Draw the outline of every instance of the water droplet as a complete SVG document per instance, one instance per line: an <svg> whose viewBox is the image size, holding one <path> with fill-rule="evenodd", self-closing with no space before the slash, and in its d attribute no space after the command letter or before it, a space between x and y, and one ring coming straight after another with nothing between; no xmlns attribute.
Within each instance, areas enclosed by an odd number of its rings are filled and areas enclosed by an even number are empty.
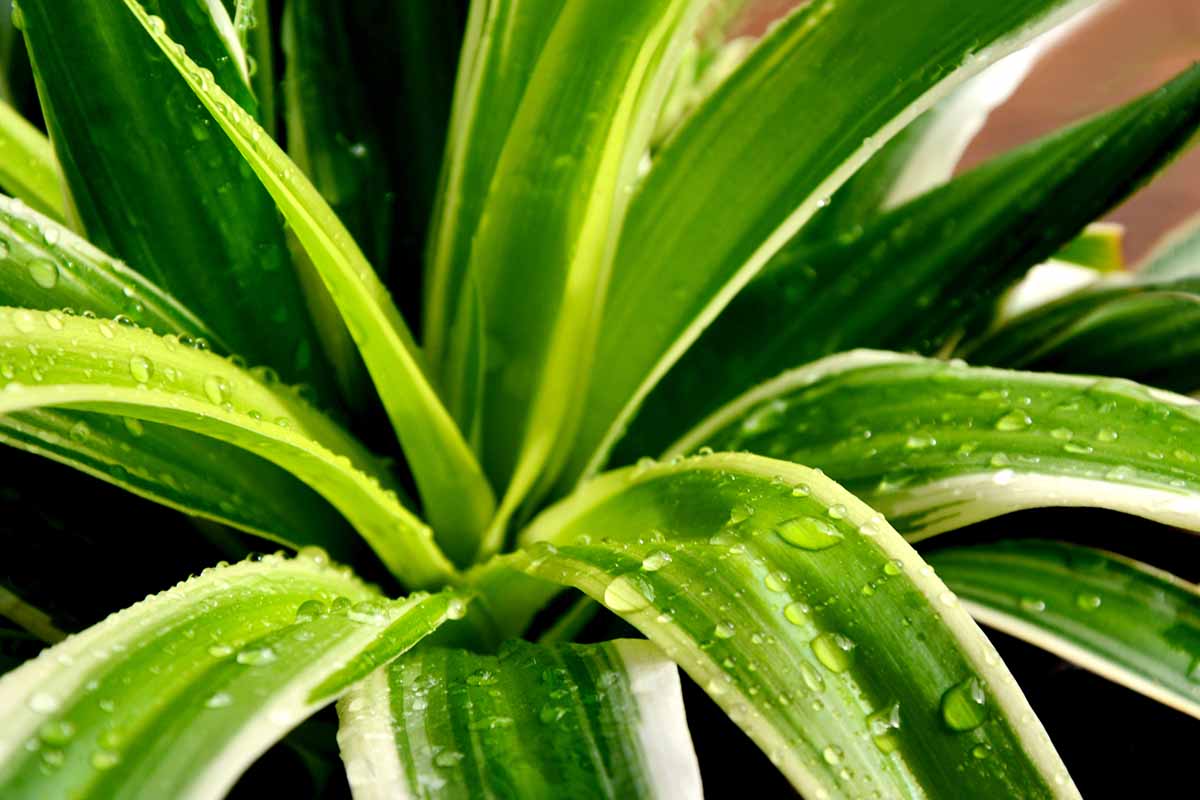
<svg viewBox="0 0 1200 800"><path fill-rule="evenodd" d="M1046 607L1045 602L1041 599L1030 597L1024 597L1020 599L1020 608L1025 611L1031 613L1040 613L1044 611Z"/></svg>
<svg viewBox="0 0 1200 800"><path fill-rule="evenodd" d="M447 620L459 620L465 617L467 612L468 604L462 598L456 597L450 600L447 606L446 613Z"/></svg>
<svg viewBox="0 0 1200 800"><path fill-rule="evenodd" d="M832 672L839 673L846 671L852 665L855 643L847 637L838 633L827 632L819 635L812 641L811 646L819 662Z"/></svg>
<svg viewBox="0 0 1200 800"><path fill-rule="evenodd" d="M827 513L830 518L837 519L839 520L845 518L847 511L846 507L841 504L835 504L828 508Z"/></svg>
<svg viewBox="0 0 1200 800"><path fill-rule="evenodd" d="M217 692L208 698L205 702L206 708L223 708L232 705L233 701L232 695L226 692Z"/></svg>
<svg viewBox="0 0 1200 800"><path fill-rule="evenodd" d="M371 600L365 600L354 604L348 613L348 618L358 623L380 625L386 622L385 608L382 603Z"/></svg>
<svg viewBox="0 0 1200 800"><path fill-rule="evenodd" d="M44 744L56 747L60 747L66 745L74 735L76 731L74 724L65 720L51 720L41 725L38 730L38 736Z"/></svg>
<svg viewBox="0 0 1200 800"><path fill-rule="evenodd" d="M943 720L950 729L957 731L969 731L981 725L986 719L988 715L986 695L982 683L976 678L972 677L953 686L942 695L941 708Z"/></svg>
<svg viewBox="0 0 1200 800"><path fill-rule="evenodd" d="M1108 429L1102 429L1096 433L1096 440L1104 442L1110 442L1118 440L1118 432Z"/></svg>
<svg viewBox="0 0 1200 800"><path fill-rule="evenodd" d="M131 358L129 364L130 373L136 382L145 384L152 378L154 370L152 362L148 358L139 355Z"/></svg>
<svg viewBox="0 0 1200 800"><path fill-rule="evenodd" d="M885 564L883 570L886 575L891 576L897 576L903 573L903 562L897 559L893 559Z"/></svg>
<svg viewBox="0 0 1200 800"><path fill-rule="evenodd" d="M642 562L642 569L649 572L658 571L671 561L671 556L667 553L661 551L657 551L645 557Z"/></svg>
<svg viewBox="0 0 1200 800"><path fill-rule="evenodd" d="M868 728L874 742L881 752L886 753L894 752L900 745L899 729L901 724L899 703L894 703L873 713L867 717Z"/></svg>
<svg viewBox="0 0 1200 800"><path fill-rule="evenodd" d="M1081 610L1088 611L1093 611L1102 605L1102 600L1098 595L1092 594L1084 593L1076 596L1076 604Z"/></svg>
<svg viewBox="0 0 1200 800"><path fill-rule="evenodd" d="M905 443L905 447L909 449L922 449L934 446L937 440L932 436L926 435L913 435L908 437Z"/></svg>
<svg viewBox="0 0 1200 800"><path fill-rule="evenodd" d="M31 710L37 713L46 714L50 714L59 710L61 704L58 698L46 692L36 692L28 699L28 705Z"/></svg>
<svg viewBox="0 0 1200 800"><path fill-rule="evenodd" d="M37 259L30 262L28 268L31 278L35 284L44 289L52 289L57 285L59 278L59 269L57 265L51 261L43 259Z"/></svg>
<svg viewBox="0 0 1200 800"><path fill-rule="evenodd" d="M222 643L212 644L208 649L209 655L215 658L223 658L232 654L235 650L230 645Z"/></svg>
<svg viewBox="0 0 1200 800"><path fill-rule="evenodd" d="M327 611L326 606L322 602L315 600L309 600L302 603L299 607L296 614L296 623L302 623L309 622L325 615Z"/></svg>
<svg viewBox="0 0 1200 800"><path fill-rule="evenodd" d="M787 543L800 548L810 550L822 550L839 544L843 538L843 534L828 522L809 516L801 516L789 519L779 523L775 528L776 533Z"/></svg>
<svg viewBox="0 0 1200 800"><path fill-rule="evenodd" d="M104 750L97 750L92 756L90 760L92 767L98 770L107 770L116 766L120 760L118 755L112 751Z"/></svg>
<svg viewBox="0 0 1200 800"><path fill-rule="evenodd" d="M215 375L209 375L204 382L204 389L206 397L213 403L220 406L229 400L230 388L228 381L223 377Z"/></svg>
<svg viewBox="0 0 1200 800"><path fill-rule="evenodd" d="M464 758L464 754L460 752L452 750L445 750L435 755L434 762L436 766L444 768L454 767Z"/></svg>
<svg viewBox="0 0 1200 800"><path fill-rule="evenodd" d="M466 679L466 684L474 686L487 686L494 685L498 680L496 673L491 669L481 668L468 675Z"/></svg>
<svg viewBox="0 0 1200 800"><path fill-rule="evenodd" d="M261 666L275 661L277 656L272 648L264 646L247 648L239 651L236 657L236 661L241 664L251 666Z"/></svg>
<svg viewBox="0 0 1200 800"><path fill-rule="evenodd" d="M1070 429L1064 428L1056 428L1051 431L1051 436L1056 439L1063 441L1068 441L1073 438L1074 434Z"/></svg>
<svg viewBox="0 0 1200 800"><path fill-rule="evenodd" d="M1013 409L1000 418L995 424L995 430L1010 432L1021 430L1029 427L1032 423L1031 417L1023 411L1018 409Z"/></svg>
<svg viewBox="0 0 1200 800"><path fill-rule="evenodd" d="M22 309L13 313L13 323L17 330L22 333L32 333L37 329L36 321L33 315L30 311Z"/></svg>
<svg viewBox="0 0 1200 800"><path fill-rule="evenodd" d="M808 621L808 606L800 602L794 602L787 605L784 609L784 616L787 621L796 625L805 625Z"/></svg>
<svg viewBox="0 0 1200 800"><path fill-rule="evenodd" d="M823 751L822 755L827 764L834 765L840 763L843 753L842 749L832 746L827 746Z"/></svg>
<svg viewBox="0 0 1200 800"><path fill-rule="evenodd" d="M653 589L649 584L635 576L625 575L616 578L609 584L605 591L603 601L604 605L618 614L634 612L647 608L654 596Z"/></svg>
<svg viewBox="0 0 1200 800"><path fill-rule="evenodd" d="M714 628L713 635L719 639L728 639L733 637L736 632L735 626L726 620L717 624Z"/></svg>
<svg viewBox="0 0 1200 800"><path fill-rule="evenodd" d="M979 744L972 748L971 753L974 758L979 760L986 759L990 753L990 748L985 744Z"/></svg>
<svg viewBox="0 0 1200 800"><path fill-rule="evenodd" d="M764 577L763 581L766 588L772 592L781 593L786 592L786 582L779 574L772 572L768 572Z"/></svg>

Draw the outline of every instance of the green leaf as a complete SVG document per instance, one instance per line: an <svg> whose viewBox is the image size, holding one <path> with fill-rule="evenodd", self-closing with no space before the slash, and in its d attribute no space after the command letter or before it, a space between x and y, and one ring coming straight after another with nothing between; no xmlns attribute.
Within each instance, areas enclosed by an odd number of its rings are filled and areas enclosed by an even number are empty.
<svg viewBox="0 0 1200 800"><path fill-rule="evenodd" d="M55 643L64 639L66 635L54 625L51 617L43 611L31 605L12 592L0 585L0 616L8 619L45 642Z"/></svg>
<svg viewBox="0 0 1200 800"><path fill-rule="evenodd" d="M276 556L212 570L119 613L52 648L0 680L0 790L6 798L89 797L121 796L215 798L222 797L246 766L294 726L357 681L419 641L460 609L463 601L450 594L389 601L316 553L289 561Z"/></svg>
<svg viewBox="0 0 1200 800"><path fill-rule="evenodd" d="M272 140L166 35L160 19L148 15L136 0L122 0L215 119L278 204L346 320L402 444L424 501L425 512L447 547L460 559L467 559L494 507L492 492L465 442L426 376L421 355L395 305L348 232L319 193Z"/></svg>
<svg viewBox="0 0 1200 800"><path fill-rule="evenodd" d="M1101 273L1118 272L1126 268L1123 249L1124 227L1114 223L1097 222L1090 225L1076 237L1065 245L1055 254L1054 259L1090 268Z"/></svg>
<svg viewBox="0 0 1200 800"><path fill-rule="evenodd" d="M1116 379L1007 371L873 351L857 351L824 359L780 376L727 405L670 448L669 453L686 453L702 446L752 452L814 465L886 515L891 523L912 541L1020 509L1050 506L1082 506L1112 509L1200 532L1200 457L1194 445L1200 435L1200 405L1194 400Z"/></svg>
<svg viewBox="0 0 1200 800"><path fill-rule="evenodd" d="M0 417L0 441L58 460L121 487L189 513L220 521L288 545L317 544L345 557L345 522L325 501L270 463L223 443L157 424L68 410L37 409ZM0 303L53 312L61 308L108 317L121 316L165 334L210 338L214 335L181 304L126 266L105 255L73 233L15 201L0 196L0 235L6 250L0 261Z"/></svg>
<svg viewBox="0 0 1200 800"><path fill-rule="evenodd" d="M1157 91L1116 110L1043 139L970 172L854 232L813 244L804 231L775 257L764 274L740 293L652 393L617 455L624 462L658 452L691 425L747 389L793 367L836 352L862 347L935 353L966 329L988 320L994 300L1028 268L1052 255L1093 219L1125 198L1177 153L1200 124L1200 66Z"/></svg>
<svg viewBox="0 0 1200 800"><path fill-rule="evenodd" d="M829 205L805 224L780 255L766 265L760 279L772 271L789 251L854 233L857 227L864 226L884 212L901 205L949 181L967 148L982 128L991 112L1011 96L1049 45L1056 40L1065 26L1060 26L972 77L916 119L890 140L830 198Z"/></svg>
<svg viewBox="0 0 1200 800"><path fill-rule="evenodd" d="M542 50L565 4L565 0L483 0L471 3L454 92L445 156L430 235L423 308L423 342L443 385L459 385L446 374L462 371L463 364L447 364L449 346L462 322L464 296L470 297L468 270L474 236L482 217L483 205L519 107ZM469 398L451 396L448 401L461 427L466 431L475 426L468 416L473 405Z"/></svg>
<svg viewBox="0 0 1200 800"><path fill-rule="evenodd" d="M500 619L517 619L548 594L509 569L578 588L633 624L675 660L758 744L805 797L926 797L1077 797L1068 776L1014 682L983 635L937 577L879 515L818 472L794 464L745 455L722 454L662 465L635 467L601 476L537 518L521 539L531 548L477 571L475 584Z"/></svg>
<svg viewBox="0 0 1200 800"><path fill-rule="evenodd" d="M1028 540L937 551L929 559L942 578L959 594L976 621L1035 644L1075 664L1195 717L1200 717L1200 594L1197 587L1146 565L1093 549L1051 541Z"/></svg>
<svg viewBox="0 0 1200 800"><path fill-rule="evenodd" d="M610 262L632 185L673 70L704 6L699 0L647 0L619 15L598 4L566 4L547 36L498 159L474 234L468 270L479 288L487 350L483 391L482 460L495 485L508 487L485 552L497 550L505 521L565 450L582 410L583 387L588 377ZM478 361L478 354L450 352L447 376ZM478 340L465 335L455 340L472 348Z"/></svg>
<svg viewBox="0 0 1200 800"><path fill-rule="evenodd" d="M276 78L274 66L274 52L275 42L272 32L270 0L238 0L233 25L246 61L248 79L258 105L257 116L267 133L274 138L276 131Z"/></svg>
<svg viewBox="0 0 1200 800"><path fill-rule="evenodd" d="M1200 277L1200 214L1175 229L1159 242L1139 268L1139 272L1144 278L1165 280L1175 278Z"/></svg>
<svg viewBox="0 0 1200 800"><path fill-rule="evenodd" d="M63 208L63 195L57 162L48 138L28 122L8 103L0 101L0 187L46 214L60 220L64 217Z"/></svg>
<svg viewBox="0 0 1200 800"><path fill-rule="evenodd" d="M360 444L296 395L213 354L182 345L177 338L155 336L151 332L110 322L21 309L0 309L0 375L12 374L0 392L0 415L57 405L165 424L215 438L265 458L306 483L342 512L395 575L415 587L444 582L454 570L433 542L429 529L400 503L395 482Z"/></svg>
<svg viewBox="0 0 1200 800"><path fill-rule="evenodd" d="M252 363L269 364L291 382L309 382L328 397L329 378L291 261L281 224L270 198L246 169L235 148L221 136L211 117L122 6L106 0L81 0L65 15L54 1L27 0L21 4L24 27L50 132L74 205L91 242L117 256L202 316L228 346ZM227 16L218 3L155 1L176 34L211 72L209 82L218 81L245 107L254 109ZM137 91L129 91L131 74L138 76Z"/></svg>
<svg viewBox="0 0 1200 800"><path fill-rule="evenodd" d="M586 401L588 412L564 478L568 483L599 468L646 394L729 301L874 152L931 105L978 71L1089 4L1084 0L1022 0L1018 2L962 4L953 0L926 0L883 6L870 0L823 0L809 4L780 24L703 105L661 153L632 202L616 256L596 358L597 370Z"/></svg>
<svg viewBox="0 0 1200 800"><path fill-rule="evenodd" d="M518 641L507 642L498 655L481 655L462 650L422 647L365 679L338 703L341 726L338 738L355 798L467 798L516 797L701 798L700 773L687 726L676 666L653 645L641 640L620 640L592 646L564 645L550 647Z"/></svg>

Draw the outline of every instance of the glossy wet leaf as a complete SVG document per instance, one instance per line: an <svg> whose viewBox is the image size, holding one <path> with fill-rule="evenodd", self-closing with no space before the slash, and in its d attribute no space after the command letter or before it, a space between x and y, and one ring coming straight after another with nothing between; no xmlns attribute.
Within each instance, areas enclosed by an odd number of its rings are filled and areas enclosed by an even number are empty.
<svg viewBox="0 0 1200 800"><path fill-rule="evenodd" d="M44 134L29 123L8 103L0 101L0 188L43 212L57 219L63 219L63 194L57 164L51 144Z"/></svg>
<svg viewBox="0 0 1200 800"><path fill-rule="evenodd" d="M21 4L24 26L50 131L78 217L92 242L124 261L202 315L229 347L252 363L269 365L292 382L309 382L324 392L330 379L308 315L274 204L202 105L123 5L105 0L82 0L66 15L56 3L30 0ZM173 32L209 71L208 82L218 82L252 114L256 107L238 60L230 50L228 19L219 3L153 1ZM127 91L129 75L139 75L137 92Z"/></svg>
<svg viewBox="0 0 1200 800"><path fill-rule="evenodd" d="M854 231L815 243L802 231L728 307L648 398L617 457L624 462L659 452L690 425L753 386L809 361L859 346L934 354L964 331L988 322L996 299L1030 267L1050 257L1094 219L1134 191L1179 151L1200 124L1200 68L1194 68L1163 88L1125 106L1031 144L984 165ZM1100 371L1059 364L1038 364L1057 371Z"/></svg>
<svg viewBox="0 0 1200 800"><path fill-rule="evenodd" d="M1013 680L955 598L882 517L813 469L753 456L720 454L668 464L646 465L606 474L537 518L521 539L530 549L482 569L476 583L500 618L516 621L554 590L541 589L509 569L578 588L633 624L667 653L748 733L804 796L964 797L1076 797L1076 792ZM957 699L966 685L980 700L962 713ZM984 747L990 759L972 757L976 747Z"/></svg>
<svg viewBox="0 0 1200 800"><path fill-rule="evenodd" d="M355 686L338 704L341 726L338 737L352 791L357 798L459 798L516 797L701 798L699 771L686 722L676 666L652 644L637 640L620 640L602 644L542 646L514 640L504 645L497 656L430 647L416 650Z"/></svg>
<svg viewBox="0 0 1200 800"><path fill-rule="evenodd" d="M1159 570L1103 551L1058 542L1026 540L948 549L933 553L929 559L940 575L959 595L970 612L980 623L1033 643L1065 659L1195 717L1200 717L1200 596L1195 586Z"/></svg>
<svg viewBox="0 0 1200 800"><path fill-rule="evenodd" d="M403 447L424 501L426 514L456 556L466 559L494 507L491 489L425 373L424 360L400 314L354 240L319 193L261 128L218 86L165 34L162 27L134 0L122 0L130 15L138 22L207 109L277 203L348 324Z"/></svg>
<svg viewBox="0 0 1200 800"><path fill-rule="evenodd" d="M212 570L146 600L65 641L0 679L0 706L6 723L0 734L0 788L6 798L109 797L123 793L145 796L221 798L246 766L293 727L355 682L413 645L443 622L461 600L446 594L389 601L315 552L290 561L276 556Z"/></svg>
<svg viewBox="0 0 1200 800"><path fill-rule="evenodd" d="M285 473L260 458L213 440L155 423L60 409L21 411L0 418L0 441L48 456L121 487L189 513L224 522L286 544L318 544L342 555L346 525L328 504ZM162 333L212 341L214 335L188 310L137 273L104 254L68 230L39 215L20 202L0 197L0 236L7 250L0 260L0 303L50 312L69 307L73 312L128 319Z"/></svg>
<svg viewBox="0 0 1200 800"><path fill-rule="evenodd" d="M1019 509L1052 506L1085 506L1117 510L1193 530L1200 530L1200 461L1194 445L1200 432L1200 404L1190 398L1157 391L1124 380L999 370L875 351L854 351L799 368L757 388L720 410L671 448L671 452L691 452L702 446L755 453L817 466L881 512L908 538L921 538Z"/></svg>
<svg viewBox="0 0 1200 800"><path fill-rule="evenodd" d="M499 515L502 522L561 459L582 413L583 386L588 376L612 254L639 163L648 145L656 114L674 67L705 5L697 0L647 0L619 15L602 5L566 3L549 31L497 160L473 238L467 270L480 295L485 353L473 352L480 339L468 336L454 339L468 350L449 353L447 376L484 358L481 459L494 485L507 487ZM497 524L485 546L494 553L502 531Z"/></svg>
<svg viewBox="0 0 1200 800"><path fill-rule="evenodd" d="M178 338L165 337L114 322L22 309L0 309L0 374L6 375L0 395L0 414L63 406L81 410L121 415L164 424L217 439L267 459L309 485L343 513L384 562L399 578L416 587L447 577L453 569L433 542L430 530L401 504L394 481L359 443L289 389L270 384L268 376L255 375L215 355L181 344Z"/></svg>
<svg viewBox="0 0 1200 800"><path fill-rule="evenodd" d="M729 301L864 162L902 128L968 78L1089 3L1046 0L964 5L946 0L928 0L883 6L868 0L825 0L808 4L777 27L664 148L633 199L617 252L587 403L588 410L565 475L566 483L601 466L646 394Z"/></svg>

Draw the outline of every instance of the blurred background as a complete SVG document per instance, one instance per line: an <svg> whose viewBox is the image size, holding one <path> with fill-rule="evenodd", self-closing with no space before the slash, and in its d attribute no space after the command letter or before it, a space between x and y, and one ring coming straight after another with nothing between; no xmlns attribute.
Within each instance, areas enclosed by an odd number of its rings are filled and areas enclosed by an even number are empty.
<svg viewBox="0 0 1200 800"><path fill-rule="evenodd" d="M965 169L1024 142L1152 89L1200 58L1200 0L1115 0L1043 57L1022 86L1006 104L992 114L986 127L970 148L960 168ZM1168 168L1154 183L1106 217L1125 225L1127 257L1133 262L1166 230L1200 210L1200 147L1195 148ZM800 3L796 0L758 0L738 26L745 32L760 30L764 24Z"/></svg>

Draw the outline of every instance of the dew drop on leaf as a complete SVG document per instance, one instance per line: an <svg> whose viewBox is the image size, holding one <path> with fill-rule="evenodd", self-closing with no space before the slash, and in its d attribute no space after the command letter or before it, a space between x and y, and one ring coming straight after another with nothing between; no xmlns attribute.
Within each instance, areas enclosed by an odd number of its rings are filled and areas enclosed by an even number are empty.
<svg viewBox="0 0 1200 800"><path fill-rule="evenodd" d="M832 672L839 673L846 671L852 664L854 656L855 643L847 637L841 634L833 632L826 632L819 635L812 641L811 646L815 655L820 663Z"/></svg>
<svg viewBox="0 0 1200 800"><path fill-rule="evenodd" d="M653 591L649 585L633 576L624 575L616 578L609 584L605 591L603 601L605 606L617 613L628 613L644 609L648 606L653 598Z"/></svg>
<svg viewBox="0 0 1200 800"><path fill-rule="evenodd" d="M58 284L59 276L59 270L57 265L50 261L45 259L37 259L30 262L28 267L31 278L35 284L44 289L52 289Z"/></svg>
<svg viewBox="0 0 1200 800"><path fill-rule="evenodd" d="M642 562L642 569L649 572L653 572L659 570L671 561L671 555L662 551L657 551L646 556Z"/></svg>
<svg viewBox="0 0 1200 800"><path fill-rule="evenodd" d="M302 603L297 610L295 621L299 623L309 622L325 615L327 611L326 606L322 602L315 600L309 600Z"/></svg>
<svg viewBox="0 0 1200 800"><path fill-rule="evenodd" d="M871 714L867 718L868 729L875 744L882 753L893 753L900 745L899 729L901 724L899 703L894 703Z"/></svg>
<svg viewBox="0 0 1200 800"><path fill-rule="evenodd" d="M1029 427L1032 423L1031 417L1026 413L1019 409L1013 409L1001 417L995 424L995 429L999 431L1010 432L1022 430Z"/></svg>
<svg viewBox="0 0 1200 800"><path fill-rule="evenodd" d="M988 715L986 695L981 682L976 678L972 677L953 686L944 693L941 700L941 710L944 723L953 731L969 731L981 725L986 719Z"/></svg>
<svg viewBox="0 0 1200 800"><path fill-rule="evenodd" d="M221 405L229 400L230 390L229 383L225 378L215 375L209 375L204 382L204 388L205 394L209 401L217 405Z"/></svg>
<svg viewBox="0 0 1200 800"><path fill-rule="evenodd" d="M148 358L138 355L130 359L129 366L130 372L135 381L139 383L146 383L152 378L154 370L152 362Z"/></svg>
<svg viewBox="0 0 1200 800"><path fill-rule="evenodd" d="M822 550L839 544L843 537L842 533L826 521L809 516L799 516L780 522L775 528L777 534L787 543L806 550Z"/></svg>
<svg viewBox="0 0 1200 800"><path fill-rule="evenodd" d="M251 647L239 651L236 657L236 661L241 664L251 666L259 666L271 663L276 660L276 655L273 649L269 647Z"/></svg>

